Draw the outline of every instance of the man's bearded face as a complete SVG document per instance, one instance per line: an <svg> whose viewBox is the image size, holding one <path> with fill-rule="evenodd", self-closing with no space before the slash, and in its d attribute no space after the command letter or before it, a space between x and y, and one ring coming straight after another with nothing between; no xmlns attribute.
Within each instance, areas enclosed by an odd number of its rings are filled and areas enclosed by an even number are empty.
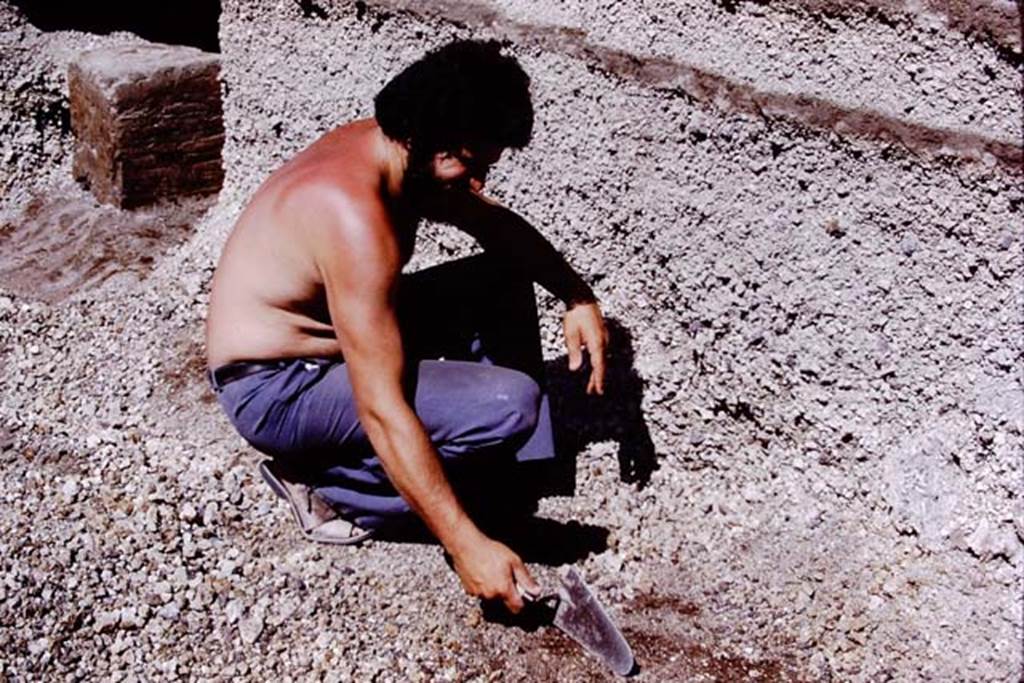
<svg viewBox="0 0 1024 683"><path fill-rule="evenodd" d="M415 201L429 200L433 197L441 197L450 192L470 191L476 193L482 191L490 168L501 156L502 148L494 145L486 145L464 146L455 151L424 153L413 145L409 155L409 161L403 181L403 192Z"/></svg>

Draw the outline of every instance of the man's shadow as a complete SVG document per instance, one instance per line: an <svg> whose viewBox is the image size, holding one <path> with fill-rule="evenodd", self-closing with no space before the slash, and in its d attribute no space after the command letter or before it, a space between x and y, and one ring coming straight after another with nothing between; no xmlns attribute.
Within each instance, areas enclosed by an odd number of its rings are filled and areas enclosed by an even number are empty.
<svg viewBox="0 0 1024 683"><path fill-rule="evenodd" d="M537 500L545 496L570 496L575 493L577 456L588 444L608 440L617 442L620 480L641 489L650 483L652 473L658 466L654 445L642 413L643 381L633 367L634 355L630 332L615 319L607 318L606 325L609 333L604 396L587 396L584 391L590 369L586 365L576 372L569 371L566 355L545 363L546 387L550 398L558 457L551 461L530 461L518 464L502 476L505 485L496 491L492 486L474 514L488 534L512 547L526 563L554 566L572 564L608 549L608 528L574 521L563 522L535 516ZM512 615L499 603L482 601L483 617L487 620L531 631L551 624L553 609L549 601L531 603L518 615ZM426 540L421 533L391 535L390 540L422 542Z"/></svg>
<svg viewBox="0 0 1024 683"><path fill-rule="evenodd" d="M460 491L461 502L481 529L489 536L504 543L517 552L525 563L554 567L576 563L593 554L600 554L608 549L609 530L602 526L582 523L574 520L566 522L536 516L537 495L516 473L508 472L502 476L503 490L478 491L476 496L464 489ZM403 543L436 543L436 540L419 519L410 517L403 523L380 531L377 536L380 540Z"/></svg>
<svg viewBox="0 0 1024 683"><path fill-rule="evenodd" d="M588 363L575 372L569 371L567 355L545 363L547 389L550 397L558 456L554 462L529 464L545 471L536 475L537 480L544 482L541 494L570 496L575 493L577 457L588 444L610 440L618 443L619 479L642 490L649 484L653 473L658 467L656 451L642 411L643 381L634 368L634 353L631 333L615 318L606 318L606 324L609 334L603 396L585 394L585 388L590 371Z"/></svg>
<svg viewBox="0 0 1024 683"><path fill-rule="evenodd" d="M642 489L650 483L652 473L658 466L655 448L642 413L643 381L633 367L634 355L630 332L614 318L606 320L609 338L603 396L584 394L590 367L571 372L565 356L545 364L547 392L550 398L557 455L555 459L518 463L508 475L509 488L519 492L526 509L519 508L522 514L500 515L495 535L520 553L525 561L554 566L572 563L606 550L609 531L603 527L575 522L564 523L532 516L541 497L575 495L577 456L589 443L611 440L618 443L619 480ZM496 495L504 500L498 507L512 511L518 504L492 491L489 495L492 506ZM501 519L512 523L501 524Z"/></svg>

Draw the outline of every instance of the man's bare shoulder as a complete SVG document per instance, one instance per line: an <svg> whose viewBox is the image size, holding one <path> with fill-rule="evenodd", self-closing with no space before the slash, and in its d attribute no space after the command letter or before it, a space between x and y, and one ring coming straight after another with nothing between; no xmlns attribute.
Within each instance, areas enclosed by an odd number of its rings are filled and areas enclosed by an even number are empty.
<svg viewBox="0 0 1024 683"><path fill-rule="evenodd" d="M282 210L289 215L289 220L301 224L302 246L316 272L316 281L325 288L328 301L357 299L376 300L367 293L388 289L401 270L400 248L382 199L329 178L311 179L290 191L282 201Z"/></svg>
<svg viewBox="0 0 1024 683"><path fill-rule="evenodd" d="M315 249L314 253L320 257L341 256L351 253L369 256L368 251L381 248L388 250L395 241L387 208L379 196L356 183L342 181L330 173L313 173L285 190L275 199L274 213L288 223L302 226L301 233Z"/></svg>
<svg viewBox="0 0 1024 683"><path fill-rule="evenodd" d="M330 245L368 248L383 241L387 243L392 235L390 216L381 192L380 173L359 129L347 132L343 127L328 134L279 171L261 191L265 195L258 199L280 224L301 225L303 235L315 243L325 247Z"/></svg>

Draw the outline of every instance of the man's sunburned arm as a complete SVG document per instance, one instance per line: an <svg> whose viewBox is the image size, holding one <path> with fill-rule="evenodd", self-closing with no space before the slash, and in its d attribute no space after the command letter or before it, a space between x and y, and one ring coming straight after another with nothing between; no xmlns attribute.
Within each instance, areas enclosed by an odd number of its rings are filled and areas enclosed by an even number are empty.
<svg viewBox="0 0 1024 683"><path fill-rule="evenodd" d="M394 485L443 543L456 543L459 536L474 529L447 482L438 457L421 423L410 405L403 391L404 357L394 304L399 270L399 253L393 240L360 237L334 238L318 252L318 265L325 284L331 318L346 362L360 420L388 475Z"/></svg>
<svg viewBox="0 0 1024 683"><path fill-rule="evenodd" d="M480 194L467 192L451 196L446 203L442 219L452 223L475 238L485 250L498 254L508 267L521 269L525 276L541 285L568 305L563 326L568 352L570 371L582 368L582 349L586 349L592 369L587 384L586 393L604 394L605 357L608 335L602 314L592 290L549 242L523 218L513 211Z"/></svg>
<svg viewBox="0 0 1024 683"><path fill-rule="evenodd" d="M484 249L502 255L510 267L522 269L525 275L571 307L581 303L594 303L596 298L591 288L544 236L517 213L480 194L467 192L452 196L447 204L444 219L449 221L478 241Z"/></svg>
<svg viewBox="0 0 1024 683"><path fill-rule="evenodd" d="M359 418L392 484L452 555L459 575L468 593L487 598L502 598L513 611L522 606L515 584L534 585L532 578L516 554L482 534L461 506L446 477L438 455L403 391L403 351L395 309L396 287L400 269L399 248L388 228L380 226L387 218L377 216L367 220L363 230L345 230L324 226L316 251L318 266L325 284L330 313L348 369Z"/></svg>

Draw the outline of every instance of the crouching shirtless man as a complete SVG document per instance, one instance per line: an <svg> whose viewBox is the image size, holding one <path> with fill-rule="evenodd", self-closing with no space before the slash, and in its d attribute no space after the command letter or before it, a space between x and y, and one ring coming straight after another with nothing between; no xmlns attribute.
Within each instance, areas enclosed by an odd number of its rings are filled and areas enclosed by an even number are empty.
<svg viewBox="0 0 1024 683"><path fill-rule="evenodd" d="M592 365L586 392L603 394L605 325L592 291L545 239L516 214L480 194L490 167L507 147L523 148L530 140L533 118L528 76L495 42L460 41L431 52L390 81L375 98L375 116L333 129L270 176L257 191L234 226L214 275L207 322L207 348L211 382L221 405L244 439L271 458L259 467L276 494L287 501L307 538L330 543L354 543L416 514L444 546L469 594L502 600L513 612L522 608L520 593L538 589L517 553L482 532L463 502L474 494L488 495L478 475L503 471L499 465L555 456L547 398L542 390L542 363L532 282L539 283L567 304L564 326L571 370L581 368L584 349ZM400 271L412 253L417 223L423 218L449 222L474 236L485 253L404 276Z"/></svg>

